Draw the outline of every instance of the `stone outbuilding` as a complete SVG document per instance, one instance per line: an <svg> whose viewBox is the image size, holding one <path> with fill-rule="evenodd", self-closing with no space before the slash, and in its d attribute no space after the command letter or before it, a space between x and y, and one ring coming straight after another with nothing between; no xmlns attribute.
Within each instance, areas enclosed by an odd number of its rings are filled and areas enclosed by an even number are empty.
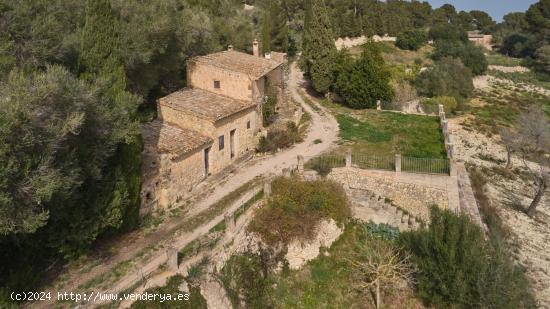
<svg viewBox="0 0 550 309"><path fill-rule="evenodd" d="M255 149L263 130L262 115L262 104L266 101L267 87L274 87L278 94L284 92L284 54L273 53L260 57L258 50L258 42L254 40L253 47L254 55L239 52L232 49L191 59L187 64L187 87L158 100L158 119L144 126L142 132L144 143L142 201L142 211L146 212L153 208L170 206L186 196L198 184L211 175L219 173L231 166L236 161L246 159Z"/></svg>
<svg viewBox="0 0 550 309"><path fill-rule="evenodd" d="M493 36L491 35L486 35L482 33L479 31L469 31L468 33L468 37L469 41L473 43L477 46L484 48L488 50L492 50L493 48Z"/></svg>

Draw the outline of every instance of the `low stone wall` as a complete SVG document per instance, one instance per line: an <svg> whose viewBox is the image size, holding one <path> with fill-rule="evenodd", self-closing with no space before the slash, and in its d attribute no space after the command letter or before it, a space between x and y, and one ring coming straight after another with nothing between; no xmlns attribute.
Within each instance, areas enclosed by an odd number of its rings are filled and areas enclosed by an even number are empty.
<svg viewBox="0 0 550 309"><path fill-rule="evenodd" d="M437 205L442 209L455 208L454 204L449 207L450 198L448 192L454 188L447 188L453 179L448 176L440 176L424 175L428 178L419 178L416 182L413 177L423 177L412 175L409 177L403 173L399 175L393 172L374 171L348 167L346 168L334 168L328 177L331 179L343 184L345 188L371 191L380 196L390 199L393 204L425 222L429 222L429 205Z"/></svg>

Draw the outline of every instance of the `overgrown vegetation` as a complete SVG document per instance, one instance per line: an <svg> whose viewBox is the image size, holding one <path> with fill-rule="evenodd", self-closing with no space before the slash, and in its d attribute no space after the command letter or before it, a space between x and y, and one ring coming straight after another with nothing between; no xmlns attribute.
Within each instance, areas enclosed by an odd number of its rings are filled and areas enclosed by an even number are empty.
<svg viewBox="0 0 550 309"><path fill-rule="evenodd" d="M416 51L425 44L427 43L428 39L427 33L422 30L407 30L397 36L396 46L402 49L408 50L412 50Z"/></svg>
<svg viewBox="0 0 550 309"><path fill-rule="evenodd" d="M315 235L317 223L324 219L332 219L339 224L344 224L351 215L349 202L343 188L338 184L329 180L309 181L303 181L296 177L287 178L279 177L272 181L272 195L263 207L258 210L253 220L248 227L250 231L259 235L266 244L273 245L280 243L285 244L297 239L310 239Z"/></svg>
<svg viewBox="0 0 550 309"><path fill-rule="evenodd" d="M459 59L452 58L448 57L436 62L433 67L421 73L415 83L415 85L419 94L429 97L442 96L453 96L457 101L462 101L470 97L474 89L471 71L466 67L462 63Z"/></svg>
<svg viewBox="0 0 550 309"><path fill-rule="evenodd" d="M357 109L362 108L375 108L378 100L385 101L390 101L394 95L393 90L389 84L391 76L388 69L385 64L377 45L370 43L363 45L363 51L359 59L344 61L342 66L335 77L334 89L346 106Z"/></svg>
<svg viewBox="0 0 550 309"><path fill-rule="evenodd" d="M352 117L342 114L338 115L337 119L340 126L340 134L343 139L347 141L353 142L352 147L355 152L363 152L367 154L380 155L386 155L401 154L405 156L428 158L446 158L446 152L443 141L443 136L439 126L438 118L426 116L412 115L408 115L399 113L387 112L366 111L361 113L359 117Z"/></svg>
<svg viewBox="0 0 550 309"><path fill-rule="evenodd" d="M166 309L176 308L187 309L196 309L207 308L206 300L202 297L199 286L189 285L189 292L182 292L179 288L185 279L179 274L169 278L165 286L147 289L144 293L161 295L165 296L169 294L173 297L171 301L167 300L162 303L158 298L156 301L146 300L139 300L132 304L131 309L146 309L150 308L155 309L159 308ZM181 297L185 297L186 299L177 301L173 300L174 298L178 297L178 293L182 295Z"/></svg>
<svg viewBox="0 0 550 309"><path fill-rule="evenodd" d="M289 148L296 143L302 140L302 136L299 129L294 122L287 122L287 128L285 129L276 128L268 130L267 135L261 137L259 143L257 147L257 151L261 153L266 153L268 152L273 153L278 151L281 149Z"/></svg>
<svg viewBox="0 0 550 309"><path fill-rule="evenodd" d="M418 267L417 282L417 294L428 306L443 307L468 308L476 307L499 308L535 308L535 302L529 282L522 269L511 260L506 251L498 242L485 241L482 229L473 223L466 216L457 216L449 211L432 207L429 228L416 231L403 233L400 241L413 255L413 262Z"/></svg>

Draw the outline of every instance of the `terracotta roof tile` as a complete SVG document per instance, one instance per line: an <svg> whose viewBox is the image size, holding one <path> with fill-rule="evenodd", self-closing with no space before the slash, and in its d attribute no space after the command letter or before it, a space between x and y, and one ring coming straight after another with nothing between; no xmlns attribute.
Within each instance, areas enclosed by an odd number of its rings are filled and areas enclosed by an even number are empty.
<svg viewBox="0 0 550 309"><path fill-rule="evenodd" d="M284 60L278 59L268 59L251 55L246 53L235 51L224 51L194 58L194 61L197 63L210 65L222 68L231 71L240 72L248 75L255 79L257 79L268 73L277 67L283 64Z"/></svg>
<svg viewBox="0 0 550 309"><path fill-rule="evenodd" d="M146 124L142 127L142 135L144 142L146 151L152 150L162 154L171 154L175 157L198 149L212 142L211 138L202 135L194 130L181 128L157 120L151 122Z"/></svg>
<svg viewBox="0 0 550 309"><path fill-rule="evenodd" d="M200 117L212 121L216 121L236 113L255 106L255 102L250 102L238 100L196 88L185 88L160 99L160 104L168 106L181 111L193 113Z"/></svg>

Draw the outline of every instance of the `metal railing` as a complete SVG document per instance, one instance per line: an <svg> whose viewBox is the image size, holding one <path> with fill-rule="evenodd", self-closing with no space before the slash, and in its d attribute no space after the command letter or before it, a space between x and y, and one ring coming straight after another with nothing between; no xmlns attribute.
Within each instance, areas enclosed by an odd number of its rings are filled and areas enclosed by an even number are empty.
<svg viewBox="0 0 550 309"><path fill-rule="evenodd" d="M450 174L450 164L448 159L428 158L402 157L401 166L401 170L407 172L417 173L440 174Z"/></svg>
<svg viewBox="0 0 550 309"><path fill-rule="evenodd" d="M388 156L374 155L363 153L352 153L351 159L352 165L365 169L370 169L391 170L395 170L395 156Z"/></svg>

